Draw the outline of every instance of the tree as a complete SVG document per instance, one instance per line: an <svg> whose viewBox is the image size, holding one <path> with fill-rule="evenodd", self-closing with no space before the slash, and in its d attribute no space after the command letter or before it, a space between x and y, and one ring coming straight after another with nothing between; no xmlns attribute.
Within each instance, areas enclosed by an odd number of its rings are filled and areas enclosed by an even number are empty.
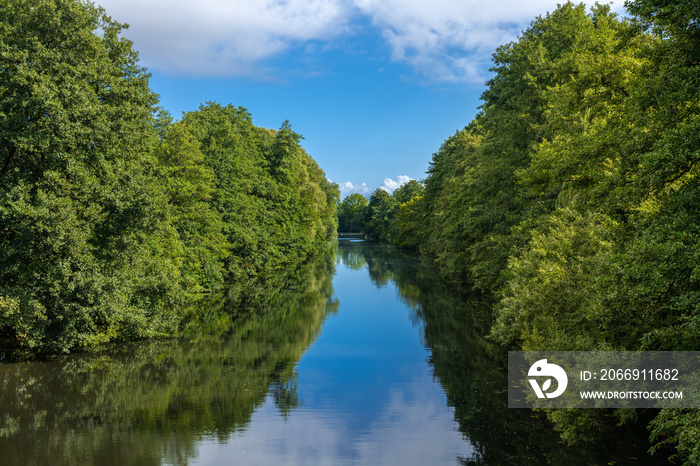
<svg viewBox="0 0 700 466"><path fill-rule="evenodd" d="M392 240L395 245L401 248L419 248L423 239L423 212L424 208L423 203L423 196L416 196L398 206L397 212L392 224Z"/></svg>
<svg viewBox="0 0 700 466"><path fill-rule="evenodd" d="M379 241L392 243L401 247L415 248L418 244L418 235L421 227L418 223L422 210L414 200L421 197L425 187L416 180L410 180L390 194L386 190L380 188L373 193L369 202L362 196L356 193L349 196L339 205L338 213L341 224L345 229L339 231L363 231L367 238Z"/></svg>
<svg viewBox="0 0 700 466"><path fill-rule="evenodd" d="M366 197L358 193L352 193L340 202L338 206L338 232L361 232L368 205L368 201Z"/></svg>
<svg viewBox="0 0 700 466"><path fill-rule="evenodd" d="M499 47L494 56L494 77L488 82L481 113L463 130L448 138L433 158L420 202L399 205L391 240L423 223L418 247L434 256L443 273L453 280L490 292L498 300L491 336L508 347L536 350L694 350L698 348L700 285L698 268L700 225L698 161L700 142L699 8L692 2L640 0L628 3L630 11L640 16L633 23L616 17L607 6L595 5L588 14L583 5L564 4L545 16L536 19L517 41ZM614 416L558 411L549 415L568 443L593 441L616 423L635 422L631 411L617 411ZM697 417L690 412L664 412L652 424L657 441L675 443L686 458L697 458L700 451L691 440L697 435Z"/></svg>
<svg viewBox="0 0 700 466"><path fill-rule="evenodd" d="M415 180L411 180L392 192L392 197L396 205L392 215L389 227L389 236L392 243L399 247L406 248L417 248L422 238L423 230L422 220L423 208L422 200L425 189L423 184Z"/></svg>
<svg viewBox="0 0 700 466"><path fill-rule="evenodd" d="M214 175L211 205L221 217L226 240L230 246L230 253L226 260L226 268L229 278L235 282L245 282L298 261L304 261L328 248L337 228L335 208L339 194L337 185L329 182L318 165L298 144L302 137L293 132L288 122L283 123L279 131L255 127L250 114L246 108L209 102L196 111L185 114L183 120L189 131L199 143L205 164Z"/></svg>
<svg viewBox="0 0 700 466"><path fill-rule="evenodd" d="M384 190L378 187L372 194L369 201L362 229L366 238L372 240L387 242L389 238L390 223L395 203L390 194Z"/></svg>
<svg viewBox="0 0 700 466"><path fill-rule="evenodd" d="M150 120L157 96L149 90L147 71L138 65L137 55L128 40L118 37L124 26L109 19L102 9L78 0L19 0L5 3L0 11L0 230L0 332L8 344L59 351L118 338L149 336L171 331L174 324L173 306L182 297L179 266L181 246L176 232L168 222L165 196L157 183L155 162L149 153L153 132Z"/></svg>
<svg viewBox="0 0 700 466"><path fill-rule="evenodd" d="M642 17L636 21L657 37L614 19L606 7L595 7L591 16L594 30L586 39L586 47L552 68L576 66L573 79L560 81L542 94L546 102L543 127L552 134L531 150L531 164L517 174L530 195L556 199L553 213L542 212L537 221L522 222L518 231L529 232L531 239L510 261L492 335L504 343L531 349L697 350L700 339L697 311L700 300L700 288L697 271L700 185L696 167L700 142L700 102L697 51L697 7L689 7L690 3L643 0L627 6ZM693 462L700 450L689 441L697 432L697 418L690 412L664 410L651 424L654 438L661 444L678 443L679 451ZM581 431L581 426L604 423L604 418L587 414L552 412L551 417L567 441L574 443L590 438ZM628 412L616 412L622 423L634 417Z"/></svg>
<svg viewBox="0 0 700 466"><path fill-rule="evenodd" d="M392 194L392 196L398 205L411 201L414 198L422 195L424 190L424 186L416 180L412 179L395 190Z"/></svg>
<svg viewBox="0 0 700 466"><path fill-rule="evenodd" d="M159 162L165 195L171 208L172 222L176 229L183 246L182 276L188 289L192 291L212 290L221 286L224 280L223 263L229 253L223 232L223 224L219 212L211 207L211 201L214 194L214 175L210 168L206 167L198 144L190 134L184 123L167 125L162 131L162 138L154 150Z"/></svg>
<svg viewBox="0 0 700 466"><path fill-rule="evenodd" d="M141 67L129 41L119 36L124 26L109 19L102 9L78 0L16 0L0 9L0 340L5 346L59 352L116 340L172 335L183 321L183 304L197 291L213 291L229 279L242 290L259 278L294 263L306 261L328 248L337 228L335 209L339 193L314 160L299 145L300 138L285 121L279 131L256 128L247 109L208 103L175 124L165 112L156 113L157 96L148 89L149 74Z"/></svg>

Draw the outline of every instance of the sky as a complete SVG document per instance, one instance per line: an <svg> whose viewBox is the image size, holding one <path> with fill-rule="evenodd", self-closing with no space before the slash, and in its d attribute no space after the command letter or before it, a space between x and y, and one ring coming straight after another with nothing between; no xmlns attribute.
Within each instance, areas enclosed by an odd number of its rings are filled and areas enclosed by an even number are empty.
<svg viewBox="0 0 700 466"><path fill-rule="evenodd" d="M130 25L123 35L132 40L141 62L151 72L151 89L160 95L160 104L178 120L184 112L194 111L207 101L243 106L251 112L254 125L277 129L288 119L294 131L303 136L302 146L321 165L329 179L339 184L342 196L355 192L368 195L379 186L390 192L410 179L424 180L432 156L447 138L465 126L476 116L496 47L516 39L532 20L556 8L557 0L253 0L95 0L115 20ZM613 10L622 12L622 0L615 0Z"/></svg>

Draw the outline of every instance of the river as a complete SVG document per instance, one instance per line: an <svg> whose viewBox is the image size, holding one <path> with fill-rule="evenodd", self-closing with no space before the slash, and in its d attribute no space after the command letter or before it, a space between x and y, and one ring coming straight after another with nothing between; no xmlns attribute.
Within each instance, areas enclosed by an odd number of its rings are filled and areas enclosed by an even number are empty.
<svg viewBox="0 0 700 466"><path fill-rule="evenodd" d="M121 344L97 353L65 356L42 362L7 363L0 365L0 465L239 465L354 465L657 464L645 454L644 432L581 450L563 447L545 417L529 410L507 409L505 351L484 338L490 309L478 296L458 296L442 283L432 265L420 256L350 238L339 239L334 256L302 268L256 292L236 290L200 303L196 316L183 326L181 339Z"/></svg>

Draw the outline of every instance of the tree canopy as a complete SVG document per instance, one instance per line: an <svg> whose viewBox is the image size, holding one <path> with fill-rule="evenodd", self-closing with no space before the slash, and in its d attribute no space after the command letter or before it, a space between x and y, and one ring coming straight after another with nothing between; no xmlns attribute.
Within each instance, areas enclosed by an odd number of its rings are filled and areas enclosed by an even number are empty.
<svg viewBox="0 0 700 466"><path fill-rule="evenodd" d="M358 193L353 193L349 195L338 204L338 232L351 232L358 233L362 231L362 227L368 205L368 201L366 197Z"/></svg>
<svg viewBox="0 0 700 466"><path fill-rule="evenodd" d="M157 108L158 98L149 88L149 73L140 64L130 41L119 35L125 26L110 19L102 9L80 0L12 0L0 8L0 338L3 346L37 351L60 352L111 341L173 334L182 320L182 306L195 292L210 291L227 285L242 286L287 265L306 260L327 248L336 231L335 206L338 196L337 186L329 182L317 164L299 145L300 138L286 121L278 131L254 127L247 109L210 103L176 123Z"/></svg>
<svg viewBox="0 0 700 466"><path fill-rule="evenodd" d="M413 221L397 221L397 216L373 236L383 239L412 237L415 245L434 258L454 284L488 293L496 303L491 338L510 348L533 350L698 350L700 339L700 284L698 268L700 225L697 161L700 156L700 59L698 43L700 11L693 1L639 0L626 4L633 20L619 19L608 6L596 5L587 12L583 4L565 3L547 15L536 18L516 41L499 47L494 54L494 77L487 83L480 114L462 130L447 139L430 164L423 195L409 205ZM694 440L700 431L695 412L664 410L649 424L658 445L673 444L686 464L695 464L700 457L700 448ZM635 415L622 409L612 416L602 411L551 411L550 415L567 443L593 441L611 428L611 422L634 422Z"/></svg>

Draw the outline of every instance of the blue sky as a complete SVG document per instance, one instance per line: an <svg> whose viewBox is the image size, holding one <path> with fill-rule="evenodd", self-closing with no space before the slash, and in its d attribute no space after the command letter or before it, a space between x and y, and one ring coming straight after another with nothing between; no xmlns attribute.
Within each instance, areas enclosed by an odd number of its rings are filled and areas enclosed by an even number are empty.
<svg viewBox="0 0 700 466"><path fill-rule="evenodd" d="M423 179L432 155L447 137L465 126L477 113L492 54L498 45L512 41L537 16L556 8L557 0L430 0L142 0L96 0L113 19L131 25L124 35L132 40L144 66L152 73L151 88L160 95L161 105L177 117L207 101L244 106L252 113L254 125L278 129L285 119L305 138L301 145L318 161L329 179L340 184L344 195L353 192L369 193L382 185L390 190L409 179Z"/></svg>

